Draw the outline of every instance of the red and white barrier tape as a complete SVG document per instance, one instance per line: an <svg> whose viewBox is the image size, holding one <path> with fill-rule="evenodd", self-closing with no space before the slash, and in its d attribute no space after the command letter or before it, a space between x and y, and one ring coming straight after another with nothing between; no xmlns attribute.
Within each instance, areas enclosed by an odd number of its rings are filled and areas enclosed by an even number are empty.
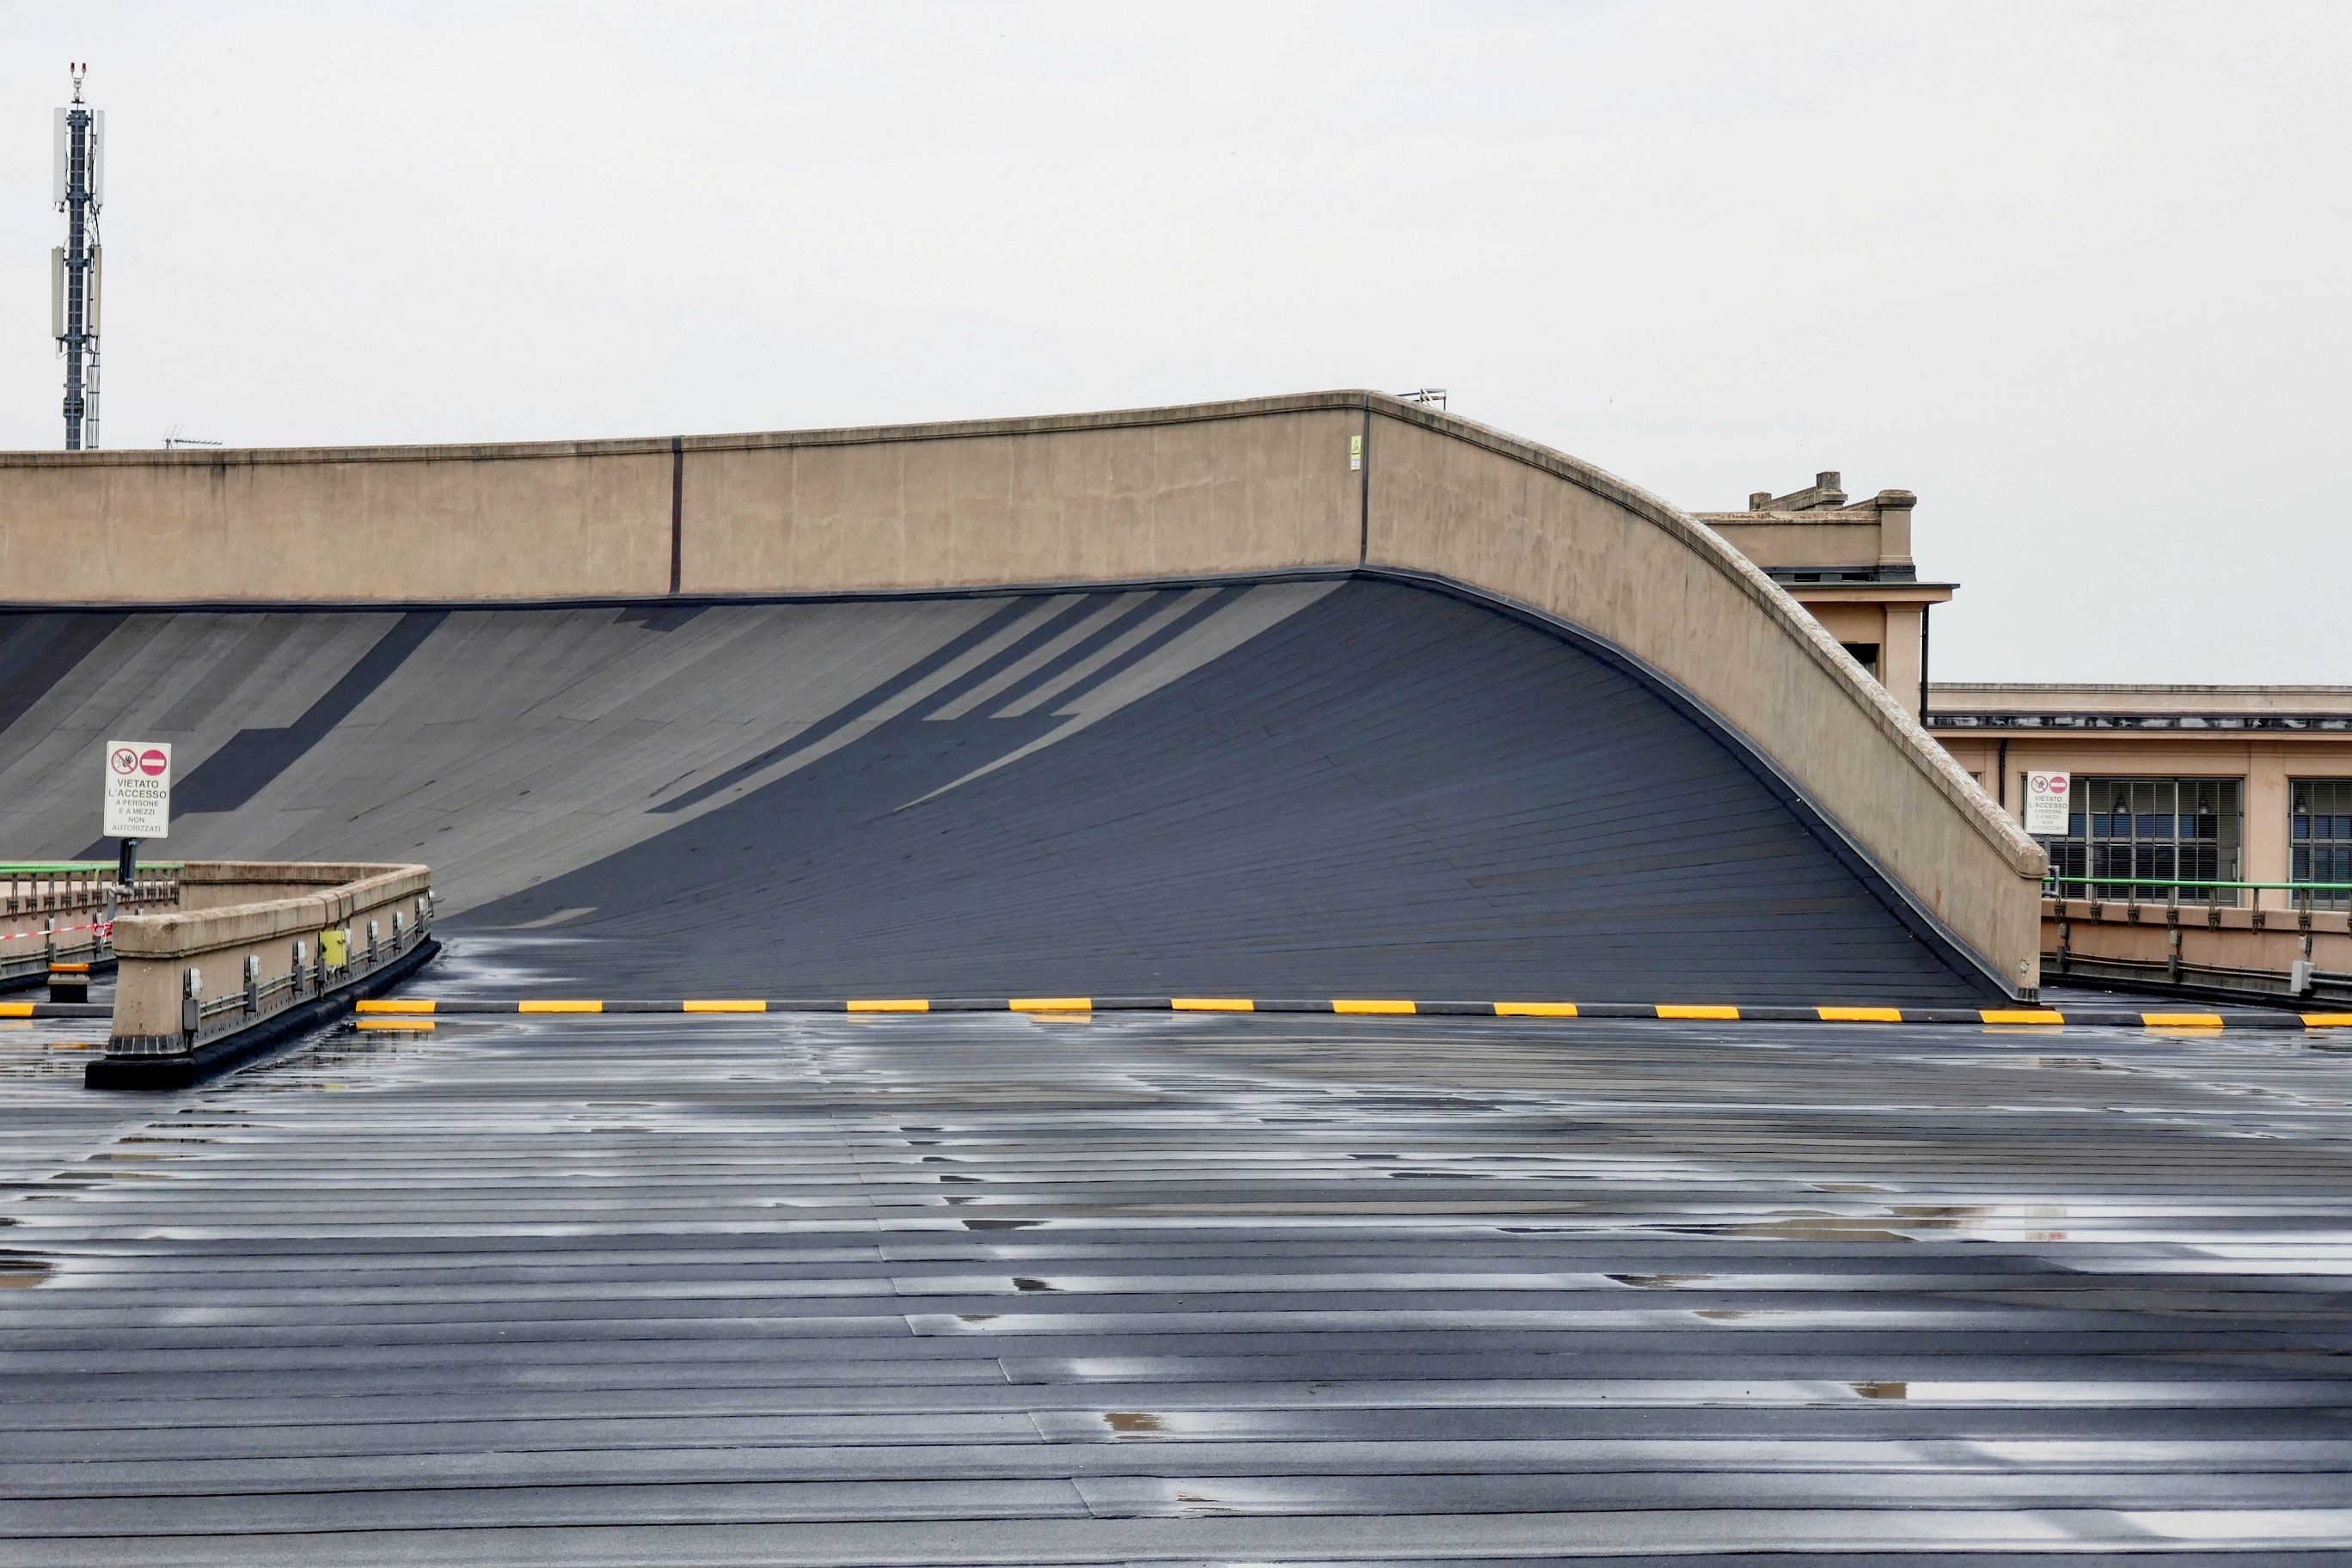
<svg viewBox="0 0 2352 1568"><path fill-rule="evenodd" d="M14 933L0 933L0 942L11 942L27 938L66 934L73 931L100 931L110 938L114 922L103 921L86 924L31 930Z"/></svg>

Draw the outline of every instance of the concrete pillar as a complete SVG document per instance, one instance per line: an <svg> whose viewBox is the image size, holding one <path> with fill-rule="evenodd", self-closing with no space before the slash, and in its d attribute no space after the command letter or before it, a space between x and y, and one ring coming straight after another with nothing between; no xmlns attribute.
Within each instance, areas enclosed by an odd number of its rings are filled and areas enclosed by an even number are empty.
<svg viewBox="0 0 2352 1568"><path fill-rule="evenodd" d="M1923 614L1919 605L1896 604L1886 606L1885 640L1880 654L1880 681L1895 701L1916 720L1920 713Z"/></svg>
<svg viewBox="0 0 2352 1568"><path fill-rule="evenodd" d="M1887 489L1878 492L1874 500L1879 523L1879 563L1883 566L1914 566L1912 548L1912 517L1917 500L1915 493L1905 490Z"/></svg>
<svg viewBox="0 0 2352 1568"><path fill-rule="evenodd" d="M2250 748L2244 798L2244 880L2282 881L2289 880L2292 867L2290 811L2291 804L2287 761L2278 745L2257 742ZM2282 907L2285 898L2282 893L2264 897L2264 906Z"/></svg>

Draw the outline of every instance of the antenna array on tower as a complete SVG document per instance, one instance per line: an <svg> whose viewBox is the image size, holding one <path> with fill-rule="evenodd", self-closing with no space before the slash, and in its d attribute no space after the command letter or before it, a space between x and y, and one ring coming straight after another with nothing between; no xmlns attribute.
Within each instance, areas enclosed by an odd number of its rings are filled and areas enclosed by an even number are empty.
<svg viewBox="0 0 2352 1568"><path fill-rule="evenodd" d="M97 220L103 198L105 113L84 106L81 89L88 64L72 64L72 105L56 110L52 201L68 217L67 243L52 250L52 331L68 364L63 405L67 450L98 447L100 307L102 260Z"/></svg>

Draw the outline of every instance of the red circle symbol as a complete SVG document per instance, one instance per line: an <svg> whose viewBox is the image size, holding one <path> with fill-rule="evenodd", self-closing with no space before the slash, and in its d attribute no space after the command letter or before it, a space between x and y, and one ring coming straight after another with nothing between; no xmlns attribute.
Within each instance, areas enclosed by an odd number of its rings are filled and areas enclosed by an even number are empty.
<svg viewBox="0 0 2352 1568"><path fill-rule="evenodd" d="M130 748L116 748L110 755L109 763L111 772L119 775L128 775L135 770L139 763L138 754Z"/></svg>
<svg viewBox="0 0 2352 1568"><path fill-rule="evenodd" d="M169 764L167 753L157 748L149 748L138 756L138 767L150 777L160 776L167 770Z"/></svg>

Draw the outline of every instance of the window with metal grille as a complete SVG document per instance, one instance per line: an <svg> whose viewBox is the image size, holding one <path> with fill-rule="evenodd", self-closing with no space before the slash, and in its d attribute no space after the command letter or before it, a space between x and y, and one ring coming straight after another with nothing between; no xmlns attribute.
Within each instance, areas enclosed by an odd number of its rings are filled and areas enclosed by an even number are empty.
<svg viewBox="0 0 2352 1568"><path fill-rule="evenodd" d="M2095 886L2061 884L2064 896L2163 900L2175 881L2232 881L2242 879L2242 779L2074 778L2068 832L2063 836L2036 836L2050 852L2053 876L2097 879ZM2180 900L2237 904L2242 897L2236 890L2181 888Z"/></svg>
<svg viewBox="0 0 2352 1568"><path fill-rule="evenodd" d="M2295 882L2352 882L2352 780L2296 780L2290 783L2292 860L2290 877ZM2315 895L2314 908L2352 909L2352 894Z"/></svg>

